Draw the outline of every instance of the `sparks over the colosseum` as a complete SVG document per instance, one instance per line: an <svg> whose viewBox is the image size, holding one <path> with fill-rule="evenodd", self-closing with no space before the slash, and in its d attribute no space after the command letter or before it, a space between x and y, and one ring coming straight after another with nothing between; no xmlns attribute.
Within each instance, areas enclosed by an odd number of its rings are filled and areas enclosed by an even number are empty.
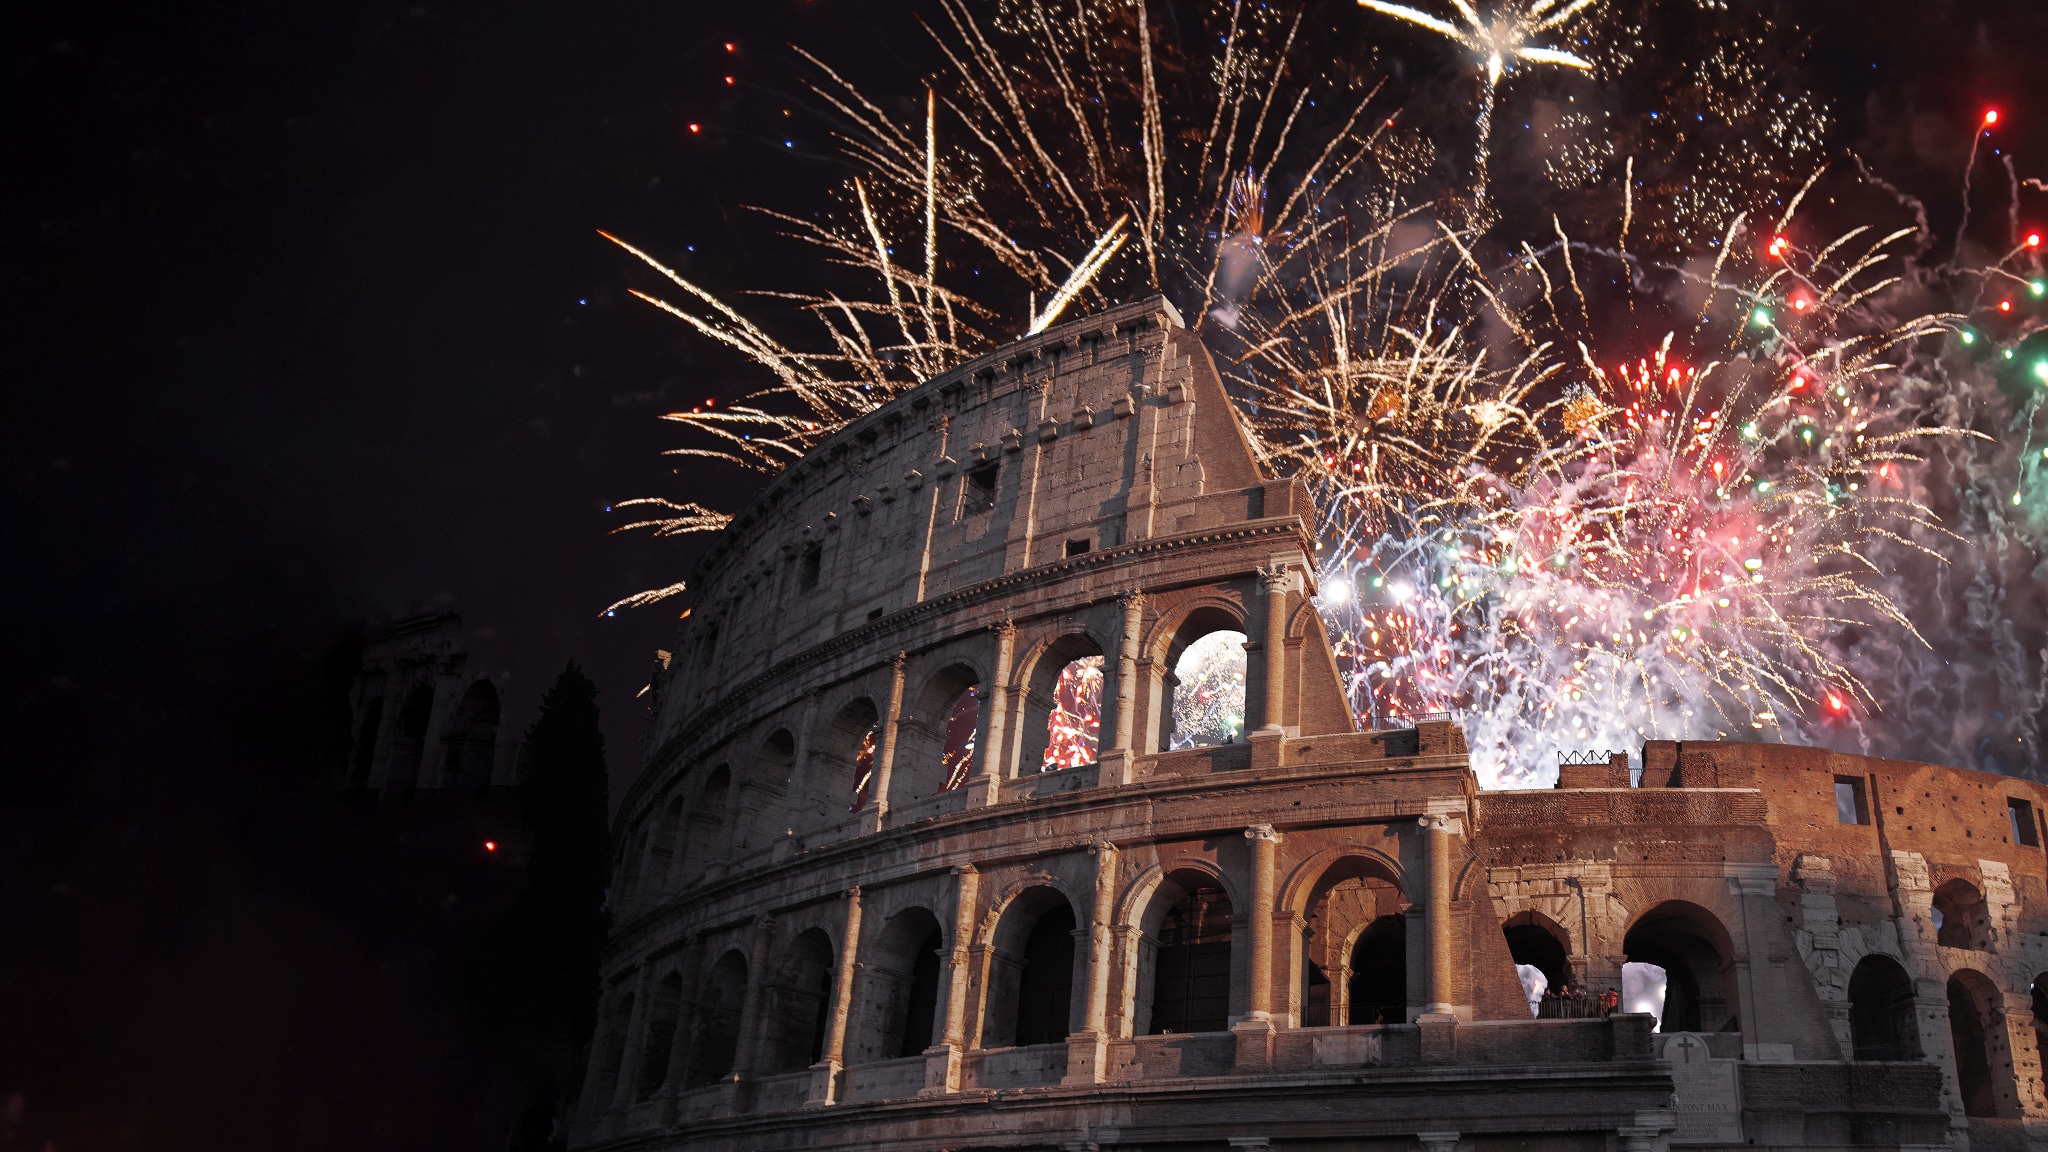
<svg viewBox="0 0 2048 1152"><path fill-rule="evenodd" d="M807 215L766 214L830 264L866 271L870 294L779 284L771 293L811 316L821 338L801 348L620 238L681 295L637 294L753 364L760 382L736 402L675 412L684 453L774 474L861 414L1012 337L1149 292L1169 296L1216 357L1260 467L1308 486L1320 517L1320 604L1358 721L1369 726L1445 711L1468 725L1485 778L1501 785L1550 779L1556 750L1747 734L1983 762L1988 739L2035 757L2040 670L2011 625L1973 606L2002 578L1985 551L2042 533L2034 493L2048 464L2036 442L2040 253L2016 234L1989 257L1928 258L1937 241L1884 183L1816 151L1826 109L1800 93L1758 96L1774 29L1712 4L1695 13L1698 59L1673 69L1644 46L1641 11L1591 3L1457 6L1458 25L1400 5L1367 3L1384 25L1420 27L1485 51L1476 134L1434 136L1392 96L1377 62L1318 60L1305 10L1218 1L1182 14L1196 31L1165 38L1148 6L1103 0L996 8L947 0L921 118L904 123L813 54L810 89L830 109L851 176ZM1509 59L1564 66L1549 97L1564 110L1536 144L1493 129ZM1623 82L1661 68L1653 92L1699 121L1691 133L1619 132L1592 81ZM721 529L728 518L691 500L662 500L632 526L670 533ZM2003 653L1970 679L1946 670L1972 648ZM680 581L612 606L645 604L686 590ZM1089 754L1079 726L1060 762Z"/></svg>

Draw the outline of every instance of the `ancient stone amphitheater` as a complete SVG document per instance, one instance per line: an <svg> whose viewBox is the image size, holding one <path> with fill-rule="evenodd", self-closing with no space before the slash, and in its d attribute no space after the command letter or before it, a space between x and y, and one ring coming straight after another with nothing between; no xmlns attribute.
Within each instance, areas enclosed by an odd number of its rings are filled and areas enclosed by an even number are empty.
<svg viewBox="0 0 2048 1152"><path fill-rule="evenodd" d="M1639 754L1564 766L1554 791L1481 792L1449 721L1362 732L1353 721L1314 602L1315 544L1305 492L1261 474L1205 350L1161 299L1066 323L932 380L838 433L752 500L694 573L695 610L655 680L645 771L623 801L599 1027L568 1135L576 1148L774 1149L1233 1148L1640 1152L1672 1145L2009 1148L2048 1146L2048 1113L2035 1026L2048 944L2041 790L2007 777L1762 743L1649 743Z"/></svg>

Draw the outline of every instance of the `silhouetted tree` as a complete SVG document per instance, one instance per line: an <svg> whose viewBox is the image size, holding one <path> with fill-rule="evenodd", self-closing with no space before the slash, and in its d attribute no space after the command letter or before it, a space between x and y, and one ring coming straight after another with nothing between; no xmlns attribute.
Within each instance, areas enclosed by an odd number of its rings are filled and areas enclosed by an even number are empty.
<svg viewBox="0 0 2048 1152"><path fill-rule="evenodd" d="M519 801L526 838L526 884L507 916L482 934L466 976L468 1008L477 1025L507 1048L509 1056L525 1070L528 1095L508 1145L516 1152L561 1148L560 1136L551 1136L566 1098L580 1089L587 1044L595 1024L599 957L607 927L603 901L608 878L608 787L596 686L572 661L544 697L538 717L525 737Z"/></svg>

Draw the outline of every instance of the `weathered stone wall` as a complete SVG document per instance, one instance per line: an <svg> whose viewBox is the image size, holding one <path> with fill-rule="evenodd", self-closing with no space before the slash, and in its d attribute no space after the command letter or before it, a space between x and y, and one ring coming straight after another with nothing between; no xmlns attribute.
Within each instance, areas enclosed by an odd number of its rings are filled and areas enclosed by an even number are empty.
<svg viewBox="0 0 2048 1152"><path fill-rule="evenodd" d="M1761 1144L1904 1146L2013 1138L2047 1116L2030 1009L2048 890L2036 789L1996 777L1763 744L1652 742L1634 787L1625 760L1570 766L1552 791L1481 793L1455 724L1357 732L1313 599L1316 544L1306 492L1259 474L1208 355L1160 300L1063 324L925 384L837 433L750 503L692 577L696 606L656 691L646 770L623 802L601 1021L570 1134L576 1147L924 1149L1121 1146L1660 1150L1681 1131L1656 1018L1601 1010L1631 961L1669 973L1663 1031L1743 1070L1726 1122ZM1245 634L1244 735L1217 746L1165 751L1179 654L1216 630ZM1060 668L1103 658L1095 762L1039 772ZM1858 963L1876 954L1899 966L1900 1051L1881 1060L1852 994ZM1578 997L1554 1011L1593 1017L1533 1019L1514 967L1532 940L1554 947ZM942 768L948 714L973 684L974 748L953 788ZM1867 824L1836 820L1837 779L1860 780ZM2011 843L2007 803L2030 803L2036 843ZM1950 1005L1971 1005L1976 1032L1951 1028Z"/></svg>

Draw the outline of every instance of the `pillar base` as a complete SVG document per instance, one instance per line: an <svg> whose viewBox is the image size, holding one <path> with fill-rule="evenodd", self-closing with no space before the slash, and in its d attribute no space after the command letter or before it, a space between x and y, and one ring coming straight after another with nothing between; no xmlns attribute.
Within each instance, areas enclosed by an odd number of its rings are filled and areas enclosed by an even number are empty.
<svg viewBox="0 0 2048 1152"><path fill-rule="evenodd" d="M1248 733L1246 739L1251 747L1249 768L1254 771L1280 768L1286 737L1285 731L1278 727L1266 727Z"/></svg>
<svg viewBox="0 0 2048 1152"><path fill-rule="evenodd" d="M1621 1127L1617 1130L1622 1152L1669 1152L1671 1135L1677 1130L1676 1113L1659 1110L1637 1111L1634 1124Z"/></svg>
<svg viewBox="0 0 2048 1152"><path fill-rule="evenodd" d="M1416 1138L1422 1152L1453 1152L1461 1136L1461 1132L1453 1131L1418 1132Z"/></svg>
<svg viewBox="0 0 2048 1152"><path fill-rule="evenodd" d="M886 808L876 803L871 803L861 811L861 835L868 835L880 832L886 816Z"/></svg>
<svg viewBox="0 0 2048 1152"><path fill-rule="evenodd" d="M1270 1070L1273 1060L1273 1051L1277 1030L1270 1019L1252 1019L1239 1022L1231 1027L1236 1041L1234 1071L1241 1073L1255 1073Z"/></svg>
<svg viewBox="0 0 2048 1152"><path fill-rule="evenodd" d="M1067 1070L1062 1080L1062 1085L1078 1085L1099 1084L1108 1079L1108 1036L1099 1032L1082 1032L1069 1035L1066 1039L1068 1058Z"/></svg>
<svg viewBox="0 0 2048 1152"><path fill-rule="evenodd" d="M842 1064L836 1060L827 1060L810 1066L811 1079L807 1091L805 1103L806 1108L836 1105L836 1095Z"/></svg>
<svg viewBox="0 0 2048 1152"><path fill-rule="evenodd" d="M1131 774L1134 766L1134 758L1128 750L1112 749L1101 754L1098 759L1097 787L1111 787L1128 785L1133 782Z"/></svg>
<svg viewBox="0 0 2048 1152"><path fill-rule="evenodd" d="M925 1087L919 1092L919 1097L932 1097L959 1093L961 1074L961 1049L955 1045L942 1043L928 1048L924 1051L925 1063Z"/></svg>
<svg viewBox="0 0 2048 1152"><path fill-rule="evenodd" d="M1415 1021L1420 1031L1421 1063L1426 1064L1450 1064L1456 1062L1456 1035L1459 1021L1456 1015L1446 1012L1424 1011Z"/></svg>
<svg viewBox="0 0 2048 1152"><path fill-rule="evenodd" d="M976 776L963 785L966 795L964 806L969 809L992 806L997 802L1000 792L1000 780L994 777L984 776Z"/></svg>

